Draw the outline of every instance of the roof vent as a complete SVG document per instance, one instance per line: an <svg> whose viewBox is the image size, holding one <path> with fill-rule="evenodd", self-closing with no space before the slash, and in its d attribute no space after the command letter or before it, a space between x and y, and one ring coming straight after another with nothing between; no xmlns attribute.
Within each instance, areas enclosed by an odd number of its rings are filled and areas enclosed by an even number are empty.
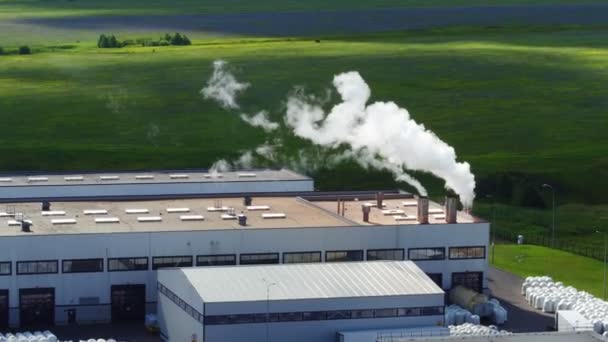
<svg viewBox="0 0 608 342"><path fill-rule="evenodd" d="M43 201L41 206L41 210L44 211L50 211L51 206L50 202L47 201Z"/></svg>
<svg viewBox="0 0 608 342"><path fill-rule="evenodd" d="M65 216L67 212L63 211L55 210L57 211L42 211L41 214L43 216Z"/></svg>
<svg viewBox="0 0 608 342"><path fill-rule="evenodd" d="M162 221L162 217L158 216L140 216L142 217L137 217L138 222L160 222Z"/></svg>
<svg viewBox="0 0 608 342"><path fill-rule="evenodd" d="M251 206L252 204L252 197L250 196L245 196L243 200L244 206Z"/></svg>
<svg viewBox="0 0 608 342"><path fill-rule="evenodd" d="M383 215L400 215L404 214L404 211L399 209L390 209L388 210L382 210Z"/></svg>
<svg viewBox="0 0 608 342"><path fill-rule="evenodd" d="M252 211L270 210L270 206L266 205L257 205L255 206L246 206L247 210Z"/></svg>
<svg viewBox="0 0 608 342"><path fill-rule="evenodd" d="M200 221L204 220L204 216L202 215L181 215L180 218L180 220L185 221Z"/></svg>
<svg viewBox="0 0 608 342"><path fill-rule="evenodd" d="M237 176L240 178L253 178L257 176L255 173L239 173Z"/></svg>
<svg viewBox="0 0 608 342"><path fill-rule="evenodd" d="M240 226L247 226L247 216L242 213L238 215L238 221Z"/></svg>
<svg viewBox="0 0 608 342"><path fill-rule="evenodd" d="M0 182L12 182L12 178L5 177L1 177L0 180Z"/></svg>
<svg viewBox="0 0 608 342"><path fill-rule="evenodd" d="M223 220L232 220L237 219L237 216L234 214L222 214L221 217Z"/></svg>
<svg viewBox="0 0 608 342"><path fill-rule="evenodd" d="M54 225L73 224L77 223L76 222L76 219L52 219L51 222Z"/></svg>
<svg viewBox="0 0 608 342"><path fill-rule="evenodd" d="M286 218L286 214L282 213L264 213L263 215L262 213L262 218L265 219L273 219Z"/></svg>
<svg viewBox="0 0 608 342"><path fill-rule="evenodd" d="M22 222L26 222L31 225L34 223L30 220L29 219L25 220L8 220L8 222L7 222L9 226L21 226L22 224Z"/></svg>
<svg viewBox="0 0 608 342"><path fill-rule="evenodd" d="M169 213L186 213L190 211L190 210L191 209L183 207L185 208L168 208L165 210Z"/></svg>
<svg viewBox="0 0 608 342"><path fill-rule="evenodd" d="M48 178L46 177L28 177L28 182L44 182L48 181Z"/></svg>
<svg viewBox="0 0 608 342"><path fill-rule="evenodd" d="M95 218L95 223L100 223L98 224L107 223L118 223L120 222L119 218L113 217L103 217L99 218Z"/></svg>
<svg viewBox="0 0 608 342"><path fill-rule="evenodd" d="M135 178L137 180L143 180L154 179L154 175L136 175Z"/></svg>
<svg viewBox="0 0 608 342"><path fill-rule="evenodd" d="M149 210L147 209L125 209L125 213L128 214L145 214L149 213Z"/></svg>
<svg viewBox="0 0 608 342"><path fill-rule="evenodd" d="M403 201L402 204L404 207L413 207L417 206L418 202L415 200L411 200L409 201Z"/></svg>
<svg viewBox="0 0 608 342"><path fill-rule="evenodd" d="M171 178L169 179L188 179L189 177L189 175L187 174L172 174L168 176Z"/></svg>
<svg viewBox="0 0 608 342"><path fill-rule="evenodd" d="M102 209L92 209L88 210L83 210L83 214L86 215L104 215L108 214L108 210Z"/></svg>
<svg viewBox="0 0 608 342"><path fill-rule="evenodd" d="M84 177L82 176L67 176L63 178L65 179L63 180L68 181L83 181L84 179Z"/></svg>
<svg viewBox="0 0 608 342"><path fill-rule="evenodd" d="M118 176L111 175L107 175L105 176L99 176L100 180L105 181L115 180L119 180L121 178Z"/></svg>

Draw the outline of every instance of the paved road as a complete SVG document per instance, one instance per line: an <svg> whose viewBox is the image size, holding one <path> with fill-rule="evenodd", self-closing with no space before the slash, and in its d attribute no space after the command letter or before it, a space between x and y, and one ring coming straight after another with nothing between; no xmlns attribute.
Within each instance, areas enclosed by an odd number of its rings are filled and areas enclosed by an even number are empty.
<svg viewBox="0 0 608 342"><path fill-rule="evenodd" d="M309 36L325 34L341 34L389 31L459 25L476 26L497 26L522 24L543 25L570 24L589 25L606 24L608 20L608 4L591 4L589 5L537 5L413 8L358 10L261 13L225 14L161 15L135 16L95 16L52 18L32 18L18 20L23 24L34 24L62 29L110 31L134 30L202 32L259 36Z"/></svg>
<svg viewBox="0 0 608 342"><path fill-rule="evenodd" d="M513 332L537 332L550 330L554 323L554 316L551 314L547 314L532 308L521 294L521 287L523 279L513 274L490 267L488 274L489 285L492 297L496 297L507 310L508 314L508 322L499 328Z"/></svg>

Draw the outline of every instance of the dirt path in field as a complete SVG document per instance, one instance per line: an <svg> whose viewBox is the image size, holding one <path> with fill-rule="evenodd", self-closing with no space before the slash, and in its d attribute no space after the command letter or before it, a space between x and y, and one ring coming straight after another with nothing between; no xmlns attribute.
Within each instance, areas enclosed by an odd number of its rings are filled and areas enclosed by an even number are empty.
<svg viewBox="0 0 608 342"><path fill-rule="evenodd" d="M608 23L608 4L592 4L590 5L550 5L453 7L358 10L324 11L229 14L157 15L139 16L98 16L54 18L32 18L18 20L22 24L31 24L60 29L79 30L91 30L103 32L120 31L164 31L203 32L232 35L269 36L310 36L326 34L341 34L364 33L460 25L477 26L526 25L597 25Z"/></svg>

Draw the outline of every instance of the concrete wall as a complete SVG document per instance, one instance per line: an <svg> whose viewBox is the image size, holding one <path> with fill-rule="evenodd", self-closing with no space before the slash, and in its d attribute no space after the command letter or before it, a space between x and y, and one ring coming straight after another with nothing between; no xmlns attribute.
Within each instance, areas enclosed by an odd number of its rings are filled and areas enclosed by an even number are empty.
<svg viewBox="0 0 608 342"><path fill-rule="evenodd" d="M0 196L4 201L21 199L42 198L87 197L119 196L170 195L189 195L219 193L275 192L293 192L314 191L314 180L260 181L234 181L212 182L188 182L125 184L59 185L50 185L36 184L20 186L0 186Z"/></svg>
<svg viewBox="0 0 608 342"><path fill-rule="evenodd" d="M156 271L139 271L74 274L16 275L16 261L39 260L59 260L59 271L62 259L127 257L145 257L173 255L230 254L267 252L321 251L334 250L400 248L407 248L485 245L487 255L489 228L487 222L478 224L375 226L277 229L230 229L198 231L98 234L8 236L0 238L0 261L13 261L13 275L0 277L0 289L9 289L10 305L13 309L18 306L18 293L20 288L43 287L55 287L56 304L77 307L80 297L98 297L101 305L110 305L110 286L116 284L146 284L146 302L155 303L157 299L156 288ZM426 272L443 273L443 288L451 287L451 273L469 271L486 272L488 259L458 260L445 260L415 262ZM109 321L109 308L78 307L77 317ZM57 321L62 322L67 319L63 309L57 311ZM18 325L18 315L11 314L11 325ZM484 287L488 286L485 278Z"/></svg>

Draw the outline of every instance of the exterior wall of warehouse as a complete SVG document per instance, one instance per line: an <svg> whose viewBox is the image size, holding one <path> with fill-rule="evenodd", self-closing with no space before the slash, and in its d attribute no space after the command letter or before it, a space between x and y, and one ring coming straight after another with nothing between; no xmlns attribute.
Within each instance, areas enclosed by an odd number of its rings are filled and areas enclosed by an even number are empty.
<svg viewBox="0 0 608 342"><path fill-rule="evenodd" d="M227 193L272 192L295 192L314 191L314 182L311 178L302 180L246 181L194 182L149 183L133 184L115 184L63 185L46 185L0 186L0 197L5 201L35 198L103 197L122 196L137 196L154 195L158 196L167 195L187 195Z"/></svg>
<svg viewBox="0 0 608 342"><path fill-rule="evenodd" d="M322 251L323 259L327 250L339 250L403 248L407 259L407 248L446 247L446 254L449 246L485 246L487 251L489 228L487 223L470 224L333 227L322 228L232 229L206 230L202 231L88 234L32 235L0 238L0 261L13 261L11 276L0 276L0 289L9 289L11 312L11 325L18 325L19 288L55 287L56 313L56 323L67 322L67 308L76 308L78 321L110 321L110 285L133 284L145 284L149 311L153 312L157 298L156 281L156 270L107 272L107 258L126 257L148 257L159 256L192 255L195 261L196 255L221 254L237 254L244 253ZM451 288L451 273L470 271L486 272L488 259L449 260L446 255L446 260L415 261L424 272L443 272L443 289ZM61 274L61 259L104 258L104 273ZM59 260L59 274L16 275L16 261ZM78 305L80 297L99 297L99 305L89 307ZM485 276L483 286L487 287Z"/></svg>
<svg viewBox="0 0 608 342"><path fill-rule="evenodd" d="M161 338L167 341L190 341L203 342L204 332L204 326L199 322L189 315L168 298L162 294L158 294L157 311L161 334ZM204 314L205 308L201 298L183 274L178 272L166 272L158 271L158 281L168 288L200 313Z"/></svg>

